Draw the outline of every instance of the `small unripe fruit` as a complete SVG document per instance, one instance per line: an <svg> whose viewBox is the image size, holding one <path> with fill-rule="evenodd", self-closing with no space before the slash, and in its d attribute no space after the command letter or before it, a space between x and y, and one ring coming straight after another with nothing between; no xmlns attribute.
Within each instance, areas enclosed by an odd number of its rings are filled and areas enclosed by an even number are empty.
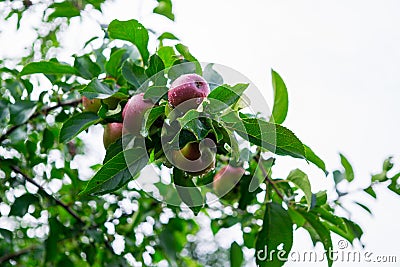
<svg viewBox="0 0 400 267"><path fill-rule="evenodd" d="M194 100L194 107L198 106L205 97L210 93L210 89L208 84L206 80L202 77L196 74L184 74L176 79L176 80L172 82L171 87L168 92L168 101L172 106L176 107L186 101L192 99Z"/></svg>
<svg viewBox="0 0 400 267"><path fill-rule="evenodd" d="M100 99L90 99L84 96L82 98L82 103L85 111L97 113L99 110L102 104L102 102L107 105L108 109L108 110L112 110L116 109L120 100L120 99L114 97L110 97L102 100Z"/></svg>
<svg viewBox="0 0 400 267"><path fill-rule="evenodd" d="M180 151L185 158L193 161L198 159L201 155L199 147L199 144L195 142L194 142L186 144Z"/></svg>
<svg viewBox="0 0 400 267"><path fill-rule="evenodd" d="M103 103L107 105L108 109L108 110L112 110L116 109L120 100L121 99L119 99L115 97L110 97L105 99L104 98Z"/></svg>
<svg viewBox="0 0 400 267"><path fill-rule="evenodd" d="M110 123L106 125L103 136L103 143L105 148L107 149L109 146L120 138L121 138L122 134L123 124L121 123Z"/></svg>
<svg viewBox="0 0 400 267"><path fill-rule="evenodd" d="M220 197L224 196L226 194L234 188L234 187L239 181L243 175L244 175L245 171L242 167L234 167L230 165L228 165L224 167L214 176L213 186L215 193Z"/></svg>
<svg viewBox="0 0 400 267"><path fill-rule="evenodd" d="M82 98L82 103L85 111L97 113L101 106L101 100L99 99L90 99L84 96Z"/></svg>
<svg viewBox="0 0 400 267"><path fill-rule="evenodd" d="M124 109L122 113L122 117L124 121L124 130L135 135L139 135L141 130L145 112L153 106L153 103L149 100L143 99L144 93L140 93L130 98L126 105L125 105Z"/></svg>
<svg viewBox="0 0 400 267"><path fill-rule="evenodd" d="M181 150L176 151L172 151L172 164L181 169L192 175L202 175L208 172L213 169L214 169L215 165L215 153L212 152L212 148L208 147L203 147L196 142L186 144Z"/></svg>

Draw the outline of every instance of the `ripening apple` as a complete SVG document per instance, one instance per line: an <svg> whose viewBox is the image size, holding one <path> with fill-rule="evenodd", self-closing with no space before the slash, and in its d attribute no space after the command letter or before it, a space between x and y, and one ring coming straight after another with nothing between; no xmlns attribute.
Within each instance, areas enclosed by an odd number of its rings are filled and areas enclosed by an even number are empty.
<svg viewBox="0 0 400 267"><path fill-rule="evenodd" d="M124 130L130 133L135 135L139 135L141 130L145 112L153 106L152 102L143 98L144 93L140 93L131 97L125 106L122 113L122 117L124 121Z"/></svg>
<svg viewBox="0 0 400 267"><path fill-rule="evenodd" d="M99 99L90 99L84 96L82 98L82 103L85 111L97 113L101 106L101 100Z"/></svg>
<svg viewBox="0 0 400 267"><path fill-rule="evenodd" d="M224 196L226 194L234 188L234 187L239 181L243 175L244 175L245 171L242 167L235 167L230 165L226 165L228 166L225 166L219 171L217 173L214 177L213 183L213 187L216 194L220 197Z"/></svg>
<svg viewBox="0 0 400 267"><path fill-rule="evenodd" d="M202 175L215 168L215 153L213 145L215 143L210 143L210 140L205 139L205 143L193 142L189 143L185 145L182 149L176 151L172 151L172 164L177 167L187 172L188 174L197 176Z"/></svg>
<svg viewBox="0 0 400 267"><path fill-rule="evenodd" d="M123 124L121 123L108 123L105 128L103 136L103 143L105 148L107 149L109 146L120 138L121 138L122 134Z"/></svg>
<svg viewBox="0 0 400 267"><path fill-rule="evenodd" d="M82 98L82 102L85 111L97 113L101 106L103 100L104 105L105 103L110 111L116 109L120 100L121 99L119 99L115 97L109 97L105 99L101 100L102 99L90 99L84 96Z"/></svg>
<svg viewBox="0 0 400 267"><path fill-rule="evenodd" d="M191 104L195 109L199 105L204 98L210 93L210 89L208 84L206 80L202 77L196 74L186 74L182 75L172 82L171 87L168 92L168 100L170 104L174 107L176 107L186 101L193 99Z"/></svg>

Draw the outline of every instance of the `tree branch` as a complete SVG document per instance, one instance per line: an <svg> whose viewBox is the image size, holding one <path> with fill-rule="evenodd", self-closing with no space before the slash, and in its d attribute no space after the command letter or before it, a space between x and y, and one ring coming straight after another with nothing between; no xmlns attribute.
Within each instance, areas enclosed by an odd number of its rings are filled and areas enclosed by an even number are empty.
<svg viewBox="0 0 400 267"><path fill-rule="evenodd" d="M81 101L81 99L73 99L75 100L71 100L63 102L59 102L57 105L53 106L45 107L41 110L32 114L26 122L21 124L15 125L14 125L6 131L6 133L1 136L0 137L0 144L5 140L6 140L9 135L10 135L16 130L20 127L28 123L28 122L42 114L46 114L51 111L60 107L69 106L74 106L78 105Z"/></svg>
<svg viewBox="0 0 400 267"><path fill-rule="evenodd" d="M82 224L86 223L77 215L75 211L73 211L70 207L53 196L45 191L45 189L35 181L23 172L19 167L15 166L11 166L11 169L15 172L19 174L27 181L34 185L41 191L51 200L55 201L57 205L61 206L64 210L65 210L73 217ZM105 246L113 253L115 252L110 244L110 240L107 234L106 236L105 234L106 238L104 241ZM94 222L91 227L91 228L100 229L98 225Z"/></svg>
<svg viewBox="0 0 400 267"><path fill-rule="evenodd" d="M33 247L28 247L26 248L13 253L8 254L0 257L0 264L2 264L2 263L12 259L15 259L34 250L38 249L38 247L36 246L31 246Z"/></svg>
<svg viewBox="0 0 400 267"><path fill-rule="evenodd" d="M62 202L61 201L45 191L45 189L35 181L24 173L19 167L15 166L11 166L11 169L15 172L21 175L27 181L34 185L45 194L47 198L56 202L56 204L60 206L66 211L73 217L78 221L83 224L85 224L85 223L69 206Z"/></svg>

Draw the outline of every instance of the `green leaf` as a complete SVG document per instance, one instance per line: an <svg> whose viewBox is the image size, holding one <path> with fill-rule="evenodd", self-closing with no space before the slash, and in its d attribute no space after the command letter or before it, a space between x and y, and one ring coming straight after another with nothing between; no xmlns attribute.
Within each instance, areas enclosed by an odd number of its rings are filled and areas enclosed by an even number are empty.
<svg viewBox="0 0 400 267"><path fill-rule="evenodd" d="M155 54L151 56L149 61L149 65L145 72L148 77L152 77L152 76L157 74L163 70L164 70L165 67L163 61L158 55Z"/></svg>
<svg viewBox="0 0 400 267"><path fill-rule="evenodd" d="M393 168L394 164L391 162L392 158L391 156L384 161L382 168L382 172L377 174L372 175L371 180L373 182L377 181L379 182L383 182L388 180L387 173Z"/></svg>
<svg viewBox="0 0 400 267"><path fill-rule="evenodd" d="M202 195L200 191L193 182L191 178L185 175L185 172L177 168L173 168L173 180L177 191L181 199L194 213L196 215L199 213L203 205L203 199Z"/></svg>
<svg viewBox="0 0 400 267"><path fill-rule="evenodd" d="M325 207L317 207L312 210L312 213L319 217L326 228L335 233L345 238L350 242L353 242L354 239L357 238L354 234L352 230L352 229L349 228L347 223L345 222L344 218L337 216L332 213L334 211L327 210L327 208Z"/></svg>
<svg viewBox="0 0 400 267"><path fill-rule="evenodd" d="M289 206L288 211L288 213L291 218L293 223L297 225L297 228L301 227L305 224L306 220L305 219L296 209L291 206Z"/></svg>
<svg viewBox="0 0 400 267"><path fill-rule="evenodd" d="M125 61L122 67L122 74L129 84L131 84L136 89L140 88L141 87L143 83L145 83L148 78L146 74L145 75L145 70L141 67L129 61Z"/></svg>
<svg viewBox="0 0 400 267"><path fill-rule="evenodd" d="M123 151L122 139L124 139L121 137L113 143L109 145L109 146L106 150L106 154L104 160L103 159L103 164L104 164L110 160L122 151Z"/></svg>
<svg viewBox="0 0 400 267"><path fill-rule="evenodd" d="M168 88L165 86L150 86L146 91L144 94L143 98L145 99L149 99L154 103L156 103L163 99L167 98Z"/></svg>
<svg viewBox="0 0 400 267"><path fill-rule="evenodd" d="M92 81L81 90L80 91L83 95L90 99L96 98L103 99L107 98L114 94L113 90L107 85L103 83L95 77Z"/></svg>
<svg viewBox="0 0 400 267"><path fill-rule="evenodd" d="M142 57L143 62L147 62L149 57L149 52L147 48L148 44L149 38L148 32L146 28L136 20L132 20L124 21L113 20L110 24L108 28L109 36L114 39L117 39L129 41L137 47Z"/></svg>
<svg viewBox="0 0 400 267"><path fill-rule="evenodd" d="M188 47L182 44L179 44L175 45L176 50L187 60L194 63L196 68L196 74L202 76L202 69L200 64L196 58L190 53Z"/></svg>
<svg viewBox="0 0 400 267"><path fill-rule="evenodd" d="M150 128L157 119L164 114L165 110L165 105L160 105L162 106L156 106L147 111L146 110L145 120L146 118L145 125L145 131L148 132Z"/></svg>
<svg viewBox="0 0 400 267"><path fill-rule="evenodd" d="M354 172L352 167L350 163L346 157L342 154L340 152L341 163L345 170L345 177L348 182L349 182L353 181L354 177Z"/></svg>
<svg viewBox="0 0 400 267"><path fill-rule="evenodd" d="M97 114L96 113L88 112L84 112L75 115L69 118L62 126L61 131L60 129L59 142L62 143L67 142L71 140L75 137L81 132L85 130L90 126L94 124L99 122L99 118Z"/></svg>
<svg viewBox="0 0 400 267"><path fill-rule="evenodd" d="M207 97L210 101L210 103L207 107L207 111L214 113L224 110L230 106L234 105L240 98L244 91L248 88L249 84L238 84L232 87L228 85L223 85L219 86L212 91Z"/></svg>
<svg viewBox="0 0 400 267"><path fill-rule="evenodd" d="M53 262L57 257L60 253L59 254L60 247L58 243L62 238L64 234L64 233L68 233L70 232L69 228L67 228L58 221L56 217L53 217L49 218L49 233L48 237L45 242L45 261L48 262Z"/></svg>
<svg viewBox="0 0 400 267"><path fill-rule="evenodd" d="M320 242L323 244L325 251L329 252L333 250L332 242L329 230L324 226L317 215L300 210L298 210L306 220L306 222L303 226L309 233L314 245L318 242ZM332 258L327 255L328 265L328 266L332 266L333 263Z"/></svg>
<svg viewBox="0 0 400 267"><path fill-rule="evenodd" d="M342 171L336 170L334 171L333 172L333 176L335 183L335 185L339 185L338 184L345 179L345 177L344 173L340 172Z"/></svg>
<svg viewBox="0 0 400 267"><path fill-rule="evenodd" d="M94 176L88 183L86 187L79 195L81 196L91 194L99 195L109 193L115 191L123 186L139 173L146 165L148 161L146 149L136 147L121 152L105 163L104 165Z"/></svg>
<svg viewBox="0 0 400 267"><path fill-rule="evenodd" d="M211 90L213 90L217 87L223 84L223 79L221 75L216 71L213 68L214 64L210 63L211 64L207 64L203 72L203 77L209 84Z"/></svg>
<svg viewBox="0 0 400 267"><path fill-rule="evenodd" d="M80 76L86 79L90 80L97 77L101 72L101 69L99 65L92 61L88 55L83 55L85 56L77 57L75 59L74 66Z"/></svg>
<svg viewBox="0 0 400 267"><path fill-rule="evenodd" d="M89 4L93 5L94 8L100 11L101 11L101 4L105 2L105 0L86 0L86 2L91 3Z"/></svg>
<svg viewBox="0 0 400 267"><path fill-rule="evenodd" d="M120 73L120 69L123 63L128 57L126 49L121 49L114 50L110 56L110 58L105 65L106 72L112 77L117 78L118 78Z"/></svg>
<svg viewBox="0 0 400 267"><path fill-rule="evenodd" d="M164 47L160 47L157 52L158 56L162 59L166 68L168 68L172 66L177 59L177 57L173 48L174 47L166 46L162 46Z"/></svg>
<svg viewBox="0 0 400 267"><path fill-rule="evenodd" d="M4 100L0 100L0 122L3 126L3 119L4 121L7 117L9 113L9 106L8 102ZM1 127L0 130L1 132Z"/></svg>
<svg viewBox="0 0 400 267"><path fill-rule="evenodd" d="M271 70L272 77L272 81L274 92L274 102L271 120L269 121L280 124L284 122L286 118L288 111L288 92L285 84L283 80L279 74L273 70Z"/></svg>
<svg viewBox="0 0 400 267"><path fill-rule="evenodd" d="M297 138L295 134L288 129L280 125L274 124L261 119L250 118L241 113L242 119L239 118L236 113L232 112L221 117L222 120L227 128L237 132L242 137L248 140L253 144L264 148L278 155L288 155L297 158L305 158L305 151L302 142Z"/></svg>
<svg viewBox="0 0 400 267"><path fill-rule="evenodd" d="M31 82L29 80L25 79L20 79L21 82L24 86L28 93L29 94L31 94L33 90L33 86Z"/></svg>
<svg viewBox="0 0 400 267"><path fill-rule="evenodd" d="M277 251L284 252L280 255L283 257L287 257L292 248L293 240L293 227L291 219L289 216L287 211L280 205L274 202L266 203L265 215L264 213L263 224L261 231L258 234L256 244L256 261L258 266L266 266L270 267L281 266L286 262L281 261L277 256ZM277 246L283 243L283 248Z"/></svg>
<svg viewBox="0 0 400 267"><path fill-rule="evenodd" d="M42 148L46 150L47 150L53 147L55 139L55 136L53 132L47 128L46 127L43 133L43 139L41 143Z"/></svg>
<svg viewBox="0 0 400 267"><path fill-rule="evenodd" d="M197 140L203 140L208 134L208 133L212 131L212 128L204 124L200 119L198 119L205 115L203 115L199 112L196 110L189 110L185 115L177 119L177 120L182 128L187 130L191 132L195 135Z"/></svg>
<svg viewBox="0 0 400 267"><path fill-rule="evenodd" d="M376 199L377 196L376 193L372 187L373 186L370 186L366 188L365 187L364 191L374 198Z"/></svg>
<svg viewBox="0 0 400 267"><path fill-rule="evenodd" d="M77 70L75 68L68 65L57 62L51 61L43 61L39 62L32 62L28 64L24 67L20 73L20 77L25 75L38 73L49 74L70 74L74 75L77 74Z"/></svg>
<svg viewBox="0 0 400 267"><path fill-rule="evenodd" d="M57 262L57 265L54 267L61 267L70 266L74 266L74 262L72 262L72 261L67 255L63 254L62 253L61 260L60 258Z"/></svg>
<svg viewBox="0 0 400 267"><path fill-rule="evenodd" d="M322 206L326 204L327 202L327 194L325 189L324 191L320 191L312 195L312 203L311 208L313 208L317 206Z"/></svg>
<svg viewBox="0 0 400 267"><path fill-rule="evenodd" d="M178 40L180 39L173 34L169 32L165 32L161 34L157 39L161 41L166 39L171 40Z"/></svg>
<svg viewBox="0 0 400 267"><path fill-rule="evenodd" d="M118 103L115 109L110 109L110 103L106 104L103 100L100 108L97 113L100 118L107 122L123 122L122 113L122 105ZM111 105L114 104L115 106L115 103L111 103ZM122 101L126 103L126 101L124 100Z"/></svg>
<svg viewBox="0 0 400 267"><path fill-rule="evenodd" d="M49 15L48 20L49 21L53 20L58 17L72 18L73 17L78 16L80 15L80 11L72 2L68 1L63 1L65 2L56 3L54 3L48 7L56 9Z"/></svg>
<svg viewBox="0 0 400 267"><path fill-rule="evenodd" d="M10 118L10 124L17 125L23 124L24 123L29 120L29 119L35 112L37 108L36 102L32 102L28 100L18 100L20 101L16 101L16 103L9 106Z"/></svg>
<svg viewBox="0 0 400 267"><path fill-rule="evenodd" d="M11 243L13 236L13 232L10 231L6 229L0 228L0 234L1 236L7 243Z"/></svg>
<svg viewBox="0 0 400 267"><path fill-rule="evenodd" d="M308 205L308 209L310 209L312 198L311 184L310 183L307 174L302 171L299 169L295 169L290 172L287 178L287 180L292 182L304 192L306 200Z"/></svg>
<svg viewBox="0 0 400 267"><path fill-rule="evenodd" d="M352 232L353 236L359 240L360 240L363 234L363 231L361 227L357 224L352 221L349 220L345 218L342 218L345 222L346 223L349 230L350 231Z"/></svg>
<svg viewBox="0 0 400 267"><path fill-rule="evenodd" d="M394 164L392 162L392 158L394 157L390 157L386 159L385 160L383 164L382 170L384 171L388 171L387 172L391 170L393 168Z"/></svg>
<svg viewBox="0 0 400 267"><path fill-rule="evenodd" d="M179 77L184 74L192 74L196 72L196 68L197 68L195 63L188 61L184 59L178 59L173 62L173 66L169 68L168 73L168 77L173 81Z"/></svg>
<svg viewBox="0 0 400 267"><path fill-rule="evenodd" d="M400 177L400 173L398 173L392 177L391 180L391 182L389 186L388 184L388 189L389 189L395 193L399 195L400 195L400 183L399 185L398 180Z"/></svg>
<svg viewBox="0 0 400 267"><path fill-rule="evenodd" d="M172 4L171 0L158 0L158 6L155 8L153 10L154 13L159 14L166 17L171 20L174 21L175 17L172 11Z"/></svg>
<svg viewBox="0 0 400 267"><path fill-rule="evenodd" d="M39 203L39 199L38 196L31 194L27 193L15 199L14 203L11 206L9 216L14 216L23 217L27 212L30 205L33 205Z"/></svg>
<svg viewBox="0 0 400 267"><path fill-rule="evenodd" d="M243 256L243 252L240 246L235 242L234 241L231 245L230 252L230 266L233 267L241 267L243 262L244 257Z"/></svg>
<svg viewBox="0 0 400 267"><path fill-rule="evenodd" d="M371 178L371 182L383 182L388 180L387 173L388 172L384 171L383 172L376 174L372 175Z"/></svg>
<svg viewBox="0 0 400 267"><path fill-rule="evenodd" d="M256 199L256 195L262 191L260 187L259 186L260 182L256 179L255 178L253 182L253 176L249 175L243 175L239 182L240 184L240 195L239 204L238 208L242 210L246 210L247 206L250 205L253 200ZM258 183L256 184L256 186L254 182Z"/></svg>
<svg viewBox="0 0 400 267"><path fill-rule="evenodd" d="M355 201L354 203L359 206L370 214L372 215L373 214L371 210L365 205L361 203Z"/></svg>
<svg viewBox="0 0 400 267"><path fill-rule="evenodd" d="M306 159L312 163L323 171L325 171L324 172L326 176L330 173L326 170L326 166L324 161L315 154L311 148L306 145L304 145L306 157Z"/></svg>

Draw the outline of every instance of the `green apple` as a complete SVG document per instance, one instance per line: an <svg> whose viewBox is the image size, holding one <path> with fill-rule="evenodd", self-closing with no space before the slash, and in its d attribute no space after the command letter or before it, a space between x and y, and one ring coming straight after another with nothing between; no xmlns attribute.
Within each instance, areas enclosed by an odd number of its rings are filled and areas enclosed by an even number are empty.
<svg viewBox="0 0 400 267"><path fill-rule="evenodd" d="M192 142L185 145L182 149L178 150L172 152L172 164L180 169L185 170L189 175L199 176L204 174L215 168L215 153L205 146L200 144L199 142Z"/></svg>
<svg viewBox="0 0 400 267"><path fill-rule="evenodd" d="M99 99L90 99L84 96L82 98L82 103L85 111L97 113L101 106L101 100Z"/></svg>

